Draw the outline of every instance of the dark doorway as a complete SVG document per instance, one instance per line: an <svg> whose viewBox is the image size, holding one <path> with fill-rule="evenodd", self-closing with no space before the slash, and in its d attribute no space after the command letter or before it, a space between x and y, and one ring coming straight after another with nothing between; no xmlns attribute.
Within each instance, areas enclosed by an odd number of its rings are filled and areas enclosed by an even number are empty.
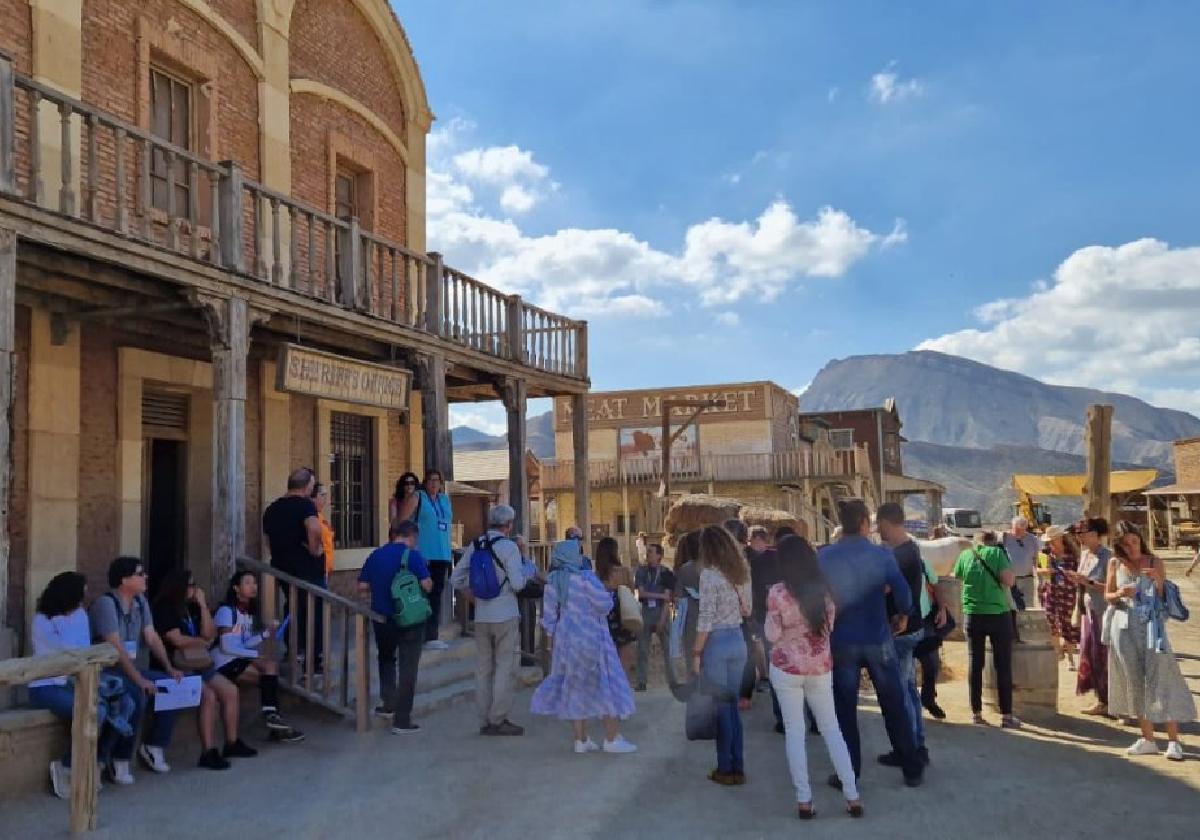
<svg viewBox="0 0 1200 840"><path fill-rule="evenodd" d="M152 598L164 575L172 569L182 567L185 562L186 528L186 495L185 491L186 471L186 443L178 440L164 439L151 439L147 441L148 459L146 498L148 502L146 510L146 534L144 559L147 565L149 592Z"/></svg>

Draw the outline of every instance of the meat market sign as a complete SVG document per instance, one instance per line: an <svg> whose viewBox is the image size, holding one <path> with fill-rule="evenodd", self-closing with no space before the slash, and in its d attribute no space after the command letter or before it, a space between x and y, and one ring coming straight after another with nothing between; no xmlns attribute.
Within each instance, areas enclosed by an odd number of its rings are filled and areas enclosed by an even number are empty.
<svg viewBox="0 0 1200 840"><path fill-rule="evenodd" d="M357 360L294 345L288 344L281 348L277 369L276 390L398 411L407 409L412 379L410 370Z"/></svg>
<svg viewBox="0 0 1200 840"><path fill-rule="evenodd" d="M690 401L711 400L724 400L724 407L705 409L698 419L702 423L763 419L767 417L768 386L763 383L723 386L717 388L687 388L640 391L599 392L588 395L589 427L594 428L614 428L652 426L662 422L662 400L667 399L681 399ZM556 428L564 431L571 428L571 398L558 398L555 405ZM672 417L684 417L692 412L687 407L673 407Z"/></svg>

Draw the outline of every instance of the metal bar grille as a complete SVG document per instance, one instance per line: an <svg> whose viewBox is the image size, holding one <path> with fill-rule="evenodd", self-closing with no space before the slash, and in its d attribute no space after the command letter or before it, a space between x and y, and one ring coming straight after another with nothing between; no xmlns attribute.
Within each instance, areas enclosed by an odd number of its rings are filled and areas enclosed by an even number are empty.
<svg viewBox="0 0 1200 840"><path fill-rule="evenodd" d="M335 530L337 548L355 548L369 546L375 544L374 509L374 462L372 442L372 418L356 414L332 412L330 424L332 463L331 468L331 525Z"/></svg>

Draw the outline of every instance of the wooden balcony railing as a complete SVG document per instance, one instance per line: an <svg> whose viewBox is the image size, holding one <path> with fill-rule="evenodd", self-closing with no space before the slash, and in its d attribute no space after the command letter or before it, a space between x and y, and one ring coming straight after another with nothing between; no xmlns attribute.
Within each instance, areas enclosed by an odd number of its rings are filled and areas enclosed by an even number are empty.
<svg viewBox="0 0 1200 840"><path fill-rule="evenodd" d="M440 255L418 253L363 229L357 219L342 220L251 180L235 163L208 160L13 70L11 61L0 54L0 194L85 222L126 238L342 308L431 333L473 351L548 373L581 380L587 378L587 324L541 309L443 264ZM45 188L51 173L56 189Z"/></svg>
<svg viewBox="0 0 1200 840"><path fill-rule="evenodd" d="M823 455L812 450L796 450L767 453L710 454L695 456L672 456L670 469L672 481L715 482L759 481L783 482L807 478L870 475L865 449L861 451L830 451ZM594 460L587 462L590 486L639 485L654 485L662 480L662 462L660 458L626 458L618 460ZM548 460L541 463L541 480L545 489L571 489L574 485L574 462Z"/></svg>

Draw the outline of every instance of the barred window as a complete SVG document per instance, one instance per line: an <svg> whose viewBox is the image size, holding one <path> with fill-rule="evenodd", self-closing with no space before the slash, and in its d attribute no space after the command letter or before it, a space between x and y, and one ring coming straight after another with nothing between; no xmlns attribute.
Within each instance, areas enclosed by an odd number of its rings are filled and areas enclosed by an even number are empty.
<svg viewBox="0 0 1200 840"><path fill-rule="evenodd" d="M356 548L372 546L376 543L374 492L375 487L372 418L352 413L332 412L330 426L332 462L331 467L331 507L330 524L336 532L336 548Z"/></svg>
<svg viewBox="0 0 1200 840"><path fill-rule="evenodd" d="M847 429L833 429L829 431L830 442L835 450L851 450L854 446L854 434L853 429L845 428Z"/></svg>

